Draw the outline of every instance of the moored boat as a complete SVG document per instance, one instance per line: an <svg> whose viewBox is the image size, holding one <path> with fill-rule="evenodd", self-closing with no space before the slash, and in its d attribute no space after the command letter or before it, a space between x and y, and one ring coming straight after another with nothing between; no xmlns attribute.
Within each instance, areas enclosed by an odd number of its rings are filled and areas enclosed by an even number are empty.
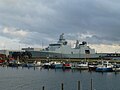
<svg viewBox="0 0 120 90"><path fill-rule="evenodd" d="M71 69L72 65L69 63L64 63L63 65L63 69Z"/></svg>
<svg viewBox="0 0 120 90"><path fill-rule="evenodd" d="M63 68L63 64L58 62L56 62L52 64L51 67L55 69L62 69Z"/></svg>
<svg viewBox="0 0 120 90"><path fill-rule="evenodd" d="M22 63L22 65L20 66L30 68L31 67L35 67L35 64L33 63Z"/></svg>
<svg viewBox="0 0 120 90"><path fill-rule="evenodd" d="M113 71L118 72L120 71L120 64L115 64L113 67Z"/></svg>
<svg viewBox="0 0 120 90"><path fill-rule="evenodd" d="M88 70L89 66L88 68L88 62L82 62L78 64L77 69L84 70Z"/></svg>
<svg viewBox="0 0 120 90"><path fill-rule="evenodd" d="M113 71L113 65L107 61L102 61L102 64L101 65L97 65L96 71L99 72L109 72Z"/></svg>
<svg viewBox="0 0 120 90"><path fill-rule="evenodd" d="M43 65L42 64L40 61L35 61L34 64L35 67L39 67Z"/></svg>
<svg viewBox="0 0 120 90"><path fill-rule="evenodd" d="M96 63L92 63L90 64L89 65L89 71L95 71L97 67L98 64Z"/></svg>
<svg viewBox="0 0 120 90"><path fill-rule="evenodd" d="M48 69L51 67L51 63L47 62L49 63L44 63L43 66L43 68Z"/></svg>
<svg viewBox="0 0 120 90"><path fill-rule="evenodd" d="M55 63L51 65L53 67L51 68L58 69L62 69L63 65L62 63Z"/></svg>

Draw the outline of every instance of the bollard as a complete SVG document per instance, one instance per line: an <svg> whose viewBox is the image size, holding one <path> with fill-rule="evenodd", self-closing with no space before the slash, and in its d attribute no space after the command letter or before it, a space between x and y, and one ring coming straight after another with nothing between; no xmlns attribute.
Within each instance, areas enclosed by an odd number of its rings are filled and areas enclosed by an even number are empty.
<svg viewBox="0 0 120 90"><path fill-rule="evenodd" d="M91 78L91 89L89 90L93 90L93 80Z"/></svg>
<svg viewBox="0 0 120 90"><path fill-rule="evenodd" d="M44 90L44 86L43 85L42 90Z"/></svg>
<svg viewBox="0 0 120 90"><path fill-rule="evenodd" d="M80 81L78 81L78 90L80 90Z"/></svg>
<svg viewBox="0 0 120 90"><path fill-rule="evenodd" d="M63 86L64 86L62 82L61 86L61 90L64 90Z"/></svg>

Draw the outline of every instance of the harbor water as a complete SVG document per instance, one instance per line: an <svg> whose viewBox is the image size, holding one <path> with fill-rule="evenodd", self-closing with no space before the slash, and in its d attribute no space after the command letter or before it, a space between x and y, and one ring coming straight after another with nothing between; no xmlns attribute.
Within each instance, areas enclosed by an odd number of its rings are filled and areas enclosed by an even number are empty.
<svg viewBox="0 0 120 90"><path fill-rule="evenodd" d="M81 71L68 69L64 70L60 69L50 69L32 68L25 68L17 67L19 68L4 67L0 67L0 90L42 90L43 85L45 87L44 90L61 90L61 83L65 84L64 85L64 90L77 90L77 82L80 81L81 83L81 89L79 90L90 90L91 84L91 78L93 81L93 90L120 90L120 82L119 84L120 78L120 74L118 71L117 73L113 72L107 72L103 73L97 72L90 72L86 70L85 71Z"/></svg>

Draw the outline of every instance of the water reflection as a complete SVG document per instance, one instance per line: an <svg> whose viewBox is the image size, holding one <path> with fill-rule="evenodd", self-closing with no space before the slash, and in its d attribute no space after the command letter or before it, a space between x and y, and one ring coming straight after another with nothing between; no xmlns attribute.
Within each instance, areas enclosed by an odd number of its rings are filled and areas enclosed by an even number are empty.
<svg viewBox="0 0 120 90"><path fill-rule="evenodd" d="M85 70L67 69L45 69L41 67L13 67L0 67L0 90L41 90L42 86L45 86L45 90L60 90L60 84L64 82L65 88L64 90L77 90L77 81L80 80L81 82L81 90L90 90L90 83L91 77L93 80L93 89L96 90L120 90L119 84L120 76L120 72L104 72L104 73Z"/></svg>

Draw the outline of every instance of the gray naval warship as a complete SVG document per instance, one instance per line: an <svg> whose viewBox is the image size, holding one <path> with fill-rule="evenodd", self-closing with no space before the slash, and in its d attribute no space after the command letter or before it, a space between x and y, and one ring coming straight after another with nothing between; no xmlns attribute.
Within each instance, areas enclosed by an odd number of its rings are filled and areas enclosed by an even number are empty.
<svg viewBox="0 0 120 90"><path fill-rule="evenodd" d="M39 51L28 51L31 52L32 56L32 57L47 58L70 58L68 59L73 58L98 58L103 54L99 54L95 52L95 49L90 48L87 44L87 42L83 41L81 44L77 39L76 42L75 47L73 48L69 45L68 44L68 43L64 37L64 34L62 33L59 38L58 42L57 43L49 44L50 45L46 48Z"/></svg>

